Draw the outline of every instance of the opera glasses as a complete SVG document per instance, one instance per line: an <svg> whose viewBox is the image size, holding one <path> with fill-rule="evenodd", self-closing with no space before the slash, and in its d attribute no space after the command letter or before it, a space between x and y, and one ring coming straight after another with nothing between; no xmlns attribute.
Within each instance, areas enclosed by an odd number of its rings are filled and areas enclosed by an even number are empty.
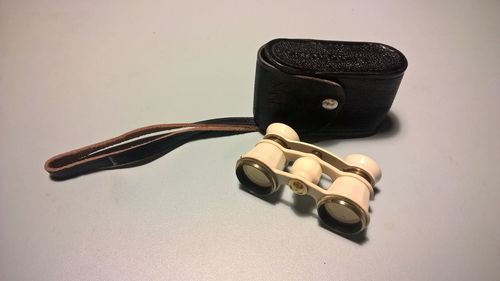
<svg viewBox="0 0 500 281"><path fill-rule="evenodd" d="M270 195L278 190L281 185L288 185L293 192L299 195L309 195L315 199L318 214L322 222L333 231L348 234L354 234L363 231L369 223L369 201L373 199L375 183L381 179L381 170L375 161L365 155L353 154L342 159L323 149L307 143L300 142L297 133L287 125L279 123L273 123L267 128L265 137L249 152L241 156L236 165L236 174L245 189L254 194L260 196ZM320 178L331 179L326 187L319 186Z"/></svg>

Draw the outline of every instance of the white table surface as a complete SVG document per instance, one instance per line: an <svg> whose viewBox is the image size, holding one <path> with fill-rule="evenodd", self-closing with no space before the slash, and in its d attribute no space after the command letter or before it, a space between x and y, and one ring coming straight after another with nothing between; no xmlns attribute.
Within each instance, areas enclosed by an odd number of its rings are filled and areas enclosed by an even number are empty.
<svg viewBox="0 0 500 281"><path fill-rule="evenodd" d="M500 280L500 125L500 1L247 1L66 1L0 1L0 280ZM52 155L113 136L136 127L158 123L194 121L223 116L251 116L256 53L259 46L278 37L385 42L403 51L410 63L390 113L396 124L391 130L369 138L329 141L318 144L338 154L365 153L378 160L384 172L375 200L371 202L371 222L364 242L352 241L321 228L311 201L306 198L296 200L286 188L279 202L271 204L240 190L234 172L235 160L262 137L257 133L190 143L149 164L135 168L101 172L62 182L52 182L43 168L44 161Z"/></svg>

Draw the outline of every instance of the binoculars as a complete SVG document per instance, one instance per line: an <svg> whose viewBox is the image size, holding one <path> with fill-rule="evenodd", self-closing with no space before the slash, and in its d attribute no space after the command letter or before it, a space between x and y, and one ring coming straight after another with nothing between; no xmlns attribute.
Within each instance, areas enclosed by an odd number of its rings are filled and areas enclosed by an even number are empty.
<svg viewBox="0 0 500 281"><path fill-rule="evenodd" d="M289 126L279 123L273 123L267 127L265 137L257 143L253 149L241 156L236 165L236 174L244 189L257 196L265 196L274 193L283 185L288 185L293 192L298 195L310 195L316 202L317 210L320 220L331 230L344 234L355 234L364 230L369 223L369 201L373 199L375 183L381 179L381 171L378 165L373 159L361 154L353 154L342 159L323 149L307 143L301 142L297 133ZM328 187L319 186L319 182L322 178L331 180Z"/></svg>

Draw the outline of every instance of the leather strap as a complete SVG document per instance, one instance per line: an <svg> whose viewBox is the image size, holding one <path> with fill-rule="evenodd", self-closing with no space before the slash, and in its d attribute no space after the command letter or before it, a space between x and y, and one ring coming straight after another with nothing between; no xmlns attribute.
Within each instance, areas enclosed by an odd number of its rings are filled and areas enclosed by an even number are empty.
<svg viewBox="0 0 500 281"><path fill-rule="evenodd" d="M116 137L103 141L66 152L52 157L45 162L45 170L56 180L62 180L101 170L137 166L150 162L164 155L182 145L193 140L240 134L259 131L251 117L232 118L224 118L212 119L194 123L184 123L162 124L143 127L130 131Z"/></svg>

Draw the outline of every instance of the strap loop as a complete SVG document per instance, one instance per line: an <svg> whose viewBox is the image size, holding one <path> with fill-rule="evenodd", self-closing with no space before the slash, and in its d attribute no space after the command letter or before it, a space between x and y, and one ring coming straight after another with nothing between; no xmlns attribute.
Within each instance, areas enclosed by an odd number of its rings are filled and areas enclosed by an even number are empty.
<svg viewBox="0 0 500 281"><path fill-rule="evenodd" d="M178 147L188 142L199 139L233 135L259 131L253 120L253 118L221 118L192 123L184 123L162 124L143 127L125 133L119 136L103 141L66 152L52 157L45 162L45 169L53 179L62 180L101 170L135 166L145 164L158 158Z"/></svg>

